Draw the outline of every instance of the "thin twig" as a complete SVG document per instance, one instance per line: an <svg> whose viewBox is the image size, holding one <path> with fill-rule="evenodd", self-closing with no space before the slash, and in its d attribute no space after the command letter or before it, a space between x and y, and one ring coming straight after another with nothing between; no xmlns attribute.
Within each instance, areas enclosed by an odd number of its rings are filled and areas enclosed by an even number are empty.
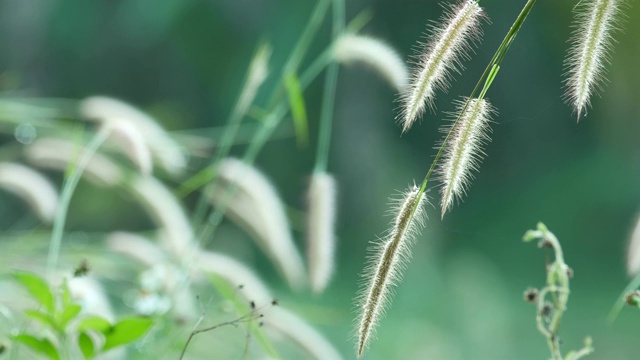
<svg viewBox="0 0 640 360"><path fill-rule="evenodd" d="M186 352L187 348L194 336L200 333L211 331L216 329L222 327L230 325L236 326L241 323L246 323L264 316L260 312L269 306L274 306L274 301L268 304L256 309L254 304L251 311L233 320L228 321L217 324L206 328L198 329L197 328L203 320L205 315L204 309L201 316L196 323L193 330L189 336L182 350L179 360L182 360ZM248 352L249 343L249 339L247 339L247 343L245 349L245 358ZM250 333L248 330L247 338L250 338Z"/></svg>

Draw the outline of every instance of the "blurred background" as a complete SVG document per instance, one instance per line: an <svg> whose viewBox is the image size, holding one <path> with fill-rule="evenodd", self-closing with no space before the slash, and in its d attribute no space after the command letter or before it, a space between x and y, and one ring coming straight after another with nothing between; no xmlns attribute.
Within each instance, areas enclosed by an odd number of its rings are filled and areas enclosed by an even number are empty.
<svg viewBox="0 0 640 360"><path fill-rule="evenodd" d="M529 286L541 287L545 280L545 261L553 256L521 241L523 233L542 220L564 245L566 262L575 270L569 307L560 329L565 351L579 348L585 335L593 336L596 352L591 359L638 359L640 312L626 307L613 325L605 321L608 313L630 279L625 272L626 242L640 210L640 6L629 6L608 67L606 85L580 123L563 100L563 61L570 36L573 1L538 1L511 49L488 96L498 111L486 157L465 199L440 221L438 188L432 188L428 195L436 206L428 208L429 220L413 248L411 261L365 358L371 359L548 359L545 339L535 329L535 307L522 301L522 292ZM97 94L120 98L150 113L176 136L206 132L214 145L241 88L247 66L258 43L265 40L273 44L272 73L255 102L264 105L285 60L312 12L315 1L273 0L134 0L122 1L48 0L0 0L0 91L7 97L78 99ZM322 296L291 293L263 254L247 239L224 240L224 233L236 231L231 223L225 223L209 247L240 257L260 273L282 301L315 325L348 359L353 353L354 302L370 243L387 229L389 200L415 181L420 183L433 158L445 112L452 111L452 100L468 94L526 1L481 1L492 22L484 25L483 41L447 93L436 96L436 109L403 136L394 120L398 108L397 95L377 74L364 67L340 67L329 170L337 177L339 189L337 276ZM294 214L305 207L304 194L313 164L324 76L319 77L305 92L310 129L310 145L300 149L296 143L292 122L287 118L257 159L256 165L269 176ZM82 181L72 202L66 229L87 247L100 247L101 233L116 230L144 231L152 228L148 218L121 197ZM361 33L382 38L408 60L430 21L440 18L442 7L435 1L348 0L347 21L366 9L373 15ZM24 204L4 191L0 195L0 222L4 244L2 272L6 272L23 248L14 235L36 223ZM303 68L328 45L330 37L330 16L311 47ZM241 156L258 123L249 117L231 154ZM5 150L18 146L13 124L4 123L1 140ZM206 158L194 157L190 164L190 175L206 164ZM302 250L305 236L296 229L295 236ZM193 209L196 197L188 197L186 208ZM11 151L2 151L2 161L11 160ZM60 174L51 175L61 183Z"/></svg>

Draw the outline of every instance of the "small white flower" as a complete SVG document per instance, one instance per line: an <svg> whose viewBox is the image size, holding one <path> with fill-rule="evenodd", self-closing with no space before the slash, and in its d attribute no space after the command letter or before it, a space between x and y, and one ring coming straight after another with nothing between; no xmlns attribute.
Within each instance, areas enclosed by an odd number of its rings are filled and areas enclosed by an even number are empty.
<svg viewBox="0 0 640 360"><path fill-rule="evenodd" d="M101 284L95 279L89 276L83 276L81 277L74 277L68 280L68 285L72 298L82 306L82 312L86 314L97 315L102 317L110 321L114 321L115 317L108 298Z"/></svg>

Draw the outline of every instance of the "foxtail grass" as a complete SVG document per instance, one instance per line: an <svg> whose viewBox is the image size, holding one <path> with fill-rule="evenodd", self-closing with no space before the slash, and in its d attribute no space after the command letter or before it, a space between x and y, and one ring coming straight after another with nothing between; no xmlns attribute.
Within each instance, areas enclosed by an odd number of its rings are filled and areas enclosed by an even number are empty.
<svg viewBox="0 0 640 360"><path fill-rule="evenodd" d="M151 153L144 136L137 127L124 120L117 120L115 119L104 124L109 130L110 135L109 140L113 142L132 162L138 168L140 172L149 175L152 171L153 165Z"/></svg>
<svg viewBox="0 0 640 360"><path fill-rule="evenodd" d="M45 223L50 223L53 221L59 200L58 191L46 177L38 172L26 166L14 163L0 163L0 188L2 188L16 194L29 204L37 216Z"/></svg>
<svg viewBox="0 0 640 360"><path fill-rule="evenodd" d="M461 60L467 58L473 43L479 40L481 36L480 22L485 16L482 9L475 0L465 0L447 8L440 22L432 27L428 42L423 47L422 52L419 56L419 62L413 71L408 89L402 96L402 112L399 119L402 125L402 131L406 132L423 113L426 106L432 107L436 91L441 90L446 91L452 77L451 72L460 72L462 68Z"/></svg>
<svg viewBox="0 0 640 360"><path fill-rule="evenodd" d="M228 205L233 206L234 193L239 193L245 203L252 209L251 213L255 218L244 220L245 224L259 224L253 229L259 244L272 260L280 272L293 289L299 289L305 284L305 273L302 258L297 250L291 234L288 220L284 208L283 203L276 190L268 179L254 167L247 165L243 161L231 158L227 158L220 162L218 169L218 179L230 186L225 186L225 192L219 197L214 195L211 200L215 202L224 200L226 194L230 194L231 198ZM235 212L239 216L246 217L247 213Z"/></svg>
<svg viewBox="0 0 640 360"><path fill-rule="evenodd" d="M369 284L363 296L362 308L359 315L358 328L357 355L361 356L370 340L372 330L379 319L384 304L388 297L388 289L392 283L390 280L397 279L397 269L390 265L397 265L398 254L407 249L406 241L402 241L402 232L398 232L398 228L407 231L407 226L417 231L419 227L415 223L420 223L421 204L430 179L435 170L438 163L463 116L471 105L471 99L483 100L498 73L503 59L513 43L524 22L534 6L536 0L528 0L493 56L459 113L447 135L444 139L419 188L414 186L408 193L407 199L412 197L413 201L406 201L400 209L395 226L387 240L380 245L379 255L375 257L374 266L365 270L369 277ZM404 211L405 206L411 206L411 211ZM475 4L467 4L473 7ZM400 244L406 245L400 248Z"/></svg>
<svg viewBox="0 0 640 360"><path fill-rule="evenodd" d="M354 64L361 63L369 66L381 75L394 88L399 92L404 91L408 83L408 71L404 62L395 49L381 40L367 36L349 34L345 34L339 38L334 46L334 55L337 61L344 64Z"/></svg>
<svg viewBox="0 0 640 360"><path fill-rule="evenodd" d="M79 155L87 150L69 141L53 138L42 138L25 147L24 151L28 162L38 167L56 170L64 172L77 160ZM107 156L98 153L94 153L83 172L83 177L95 184L99 186L110 187L118 185L123 182L124 176L123 172L117 164Z"/></svg>
<svg viewBox="0 0 640 360"><path fill-rule="evenodd" d="M410 256L410 246L417 233L423 224L423 207L425 200L421 195L418 187L414 186L409 188L395 210L396 216L391 229L386 237L379 245L372 262L365 272L367 279L367 285L362 295L357 333L358 337L357 348L357 356L361 357L371 338L374 330L382 314L391 294L391 289L401 277L401 270Z"/></svg>
<svg viewBox="0 0 640 360"><path fill-rule="evenodd" d="M193 251L194 245L194 234L189 220L185 211L178 200L173 194L161 181L156 178L151 176L140 175L131 179L129 186L131 193L136 197L161 230L165 231L167 244L174 257L181 259L185 259Z"/></svg>
<svg viewBox="0 0 640 360"><path fill-rule="evenodd" d="M441 205L442 217L452 205L455 197L459 199L463 196L473 177L472 171L478 171L480 162L485 154L482 147L485 142L490 141L488 134L492 107L486 99L471 99L465 109L465 101L458 102L458 112L460 119L455 125L445 127L444 132L448 134L451 130L452 134L446 146L437 174L443 185L441 192Z"/></svg>
<svg viewBox="0 0 640 360"><path fill-rule="evenodd" d="M640 215L638 215L632 231L628 239L626 268L629 276L634 277L640 275Z"/></svg>
<svg viewBox="0 0 640 360"><path fill-rule="evenodd" d="M582 115L586 113L592 94L601 89L604 78L605 64L608 63L613 42L612 34L620 17L621 0L583 0L574 7L575 18L574 23L575 28L571 40L571 45L565 62L568 76L565 82L567 89L565 97L571 105L579 120Z"/></svg>
<svg viewBox="0 0 640 360"><path fill-rule="evenodd" d="M181 148L158 122L154 118L131 105L120 100L104 96L95 96L84 99L80 104L80 112L86 119L104 122L112 121L116 119L128 121L140 131L144 136L153 155L157 160L159 165L170 174L177 175L183 172L187 163L187 159Z"/></svg>
<svg viewBox="0 0 640 360"><path fill-rule="evenodd" d="M309 188L307 195L308 211L307 218L307 250L310 281L312 290L316 293L322 292L328 284L333 274L335 263L334 259L336 242L335 228L336 210L336 184L334 178L330 174L324 173L314 173L311 178Z"/></svg>

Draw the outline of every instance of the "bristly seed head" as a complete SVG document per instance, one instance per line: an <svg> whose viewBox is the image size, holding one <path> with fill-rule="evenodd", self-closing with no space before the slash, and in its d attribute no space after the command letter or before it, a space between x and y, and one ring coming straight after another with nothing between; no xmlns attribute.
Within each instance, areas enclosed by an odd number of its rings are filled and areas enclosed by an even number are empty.
<svg viewBox="0 0 640 360"><path fill-rule="evenodd" d="M358 337L357 356L361 357L371 338L373 331L383 312L385 305L389 300L391 287L400 279L403 266L410 256L410 251L409 247L417 232L423 226L423 208L426 196L420 193L420 189L413 185L405 194L397 209L397 214L391 230L384 240L377 246L376 253L370 265L364 272L367 279L367 286L363 292L357 333Z"/></svg>
<svg viewBox="0 0 640 360"><path fill-rule="evenodd" d="M423 113L426 105L433 106L433 101L436 89L447 90L448 84L452 77L451 71L459 73L462 69L461 59L467 59L473 44L480 40L481 34L480 22L485 16L482 9L475 0L466 0L446 10L440 23L432 27L428 43L424 46L417 65L414 69L409 87L402 97L402 112L399 119L405 133Z"/></svg>
<svg viewBox="0 0 640 360"><path fill-rule="evenodd" d="M458 102L458 110L456 116L464 110L458 122L454 123L455 127L447 142L443 156L437 170L438 178L443 184L441 192L442 197L441 202L442 217L452 205L454 197L462 198L473 176L471 171L478 171L479 164L485 154L481 146L486 142L491 140L487 133L489 130L490 114L494 111L488 101L484 99L471 99L465 109L466 101ZM445 127L444 132L448 134L451 127Z"/></svg>
<svg viewBox="0 0 640 360"><path fill-rule="evenodd" d="M627 272L629 276L634 277L640 274L640 214L636 220L634 227L631 234L630 233L627 249Z"/></svg>
<svg viewBox="0 0 640 360"><path fill-rule="evenodd" d="M333 274L334 264L334 256L336 243L335 228L336 206L336 184L334 178L330 174L323 172L319 172L312 175L307 196L308 206L307 229L307 239L308 247L307 251L309 268L309 273L312 290L316 293L321 293L327 286Z"/></svg>
<svg viewBox="0 0 640 360"><path fill-rule="evenodd" d="M596 90L601 89L605 63L609 61L609 55L613 41L612 34L620 17L621 0L586 0L580 2L574 9L575 18L574 23L575 29L570 41L572 45L569 50L565 63L567 70L565 83L567 90L565 97L566 101L571 104L579 120L590 104L590 97Z"/></svg>
<svg viewBox="0 0 640 360"><path fill-rule="evenodd" d="M363 63L369 65L383 76L393 86L399 91L404 91L407 85L408 79L408 71L404 62L395 50L381 40L371 37L359 35L345 34L340 37L336 42L333 51L336 60L344 64L359 63Z"/></svg>

